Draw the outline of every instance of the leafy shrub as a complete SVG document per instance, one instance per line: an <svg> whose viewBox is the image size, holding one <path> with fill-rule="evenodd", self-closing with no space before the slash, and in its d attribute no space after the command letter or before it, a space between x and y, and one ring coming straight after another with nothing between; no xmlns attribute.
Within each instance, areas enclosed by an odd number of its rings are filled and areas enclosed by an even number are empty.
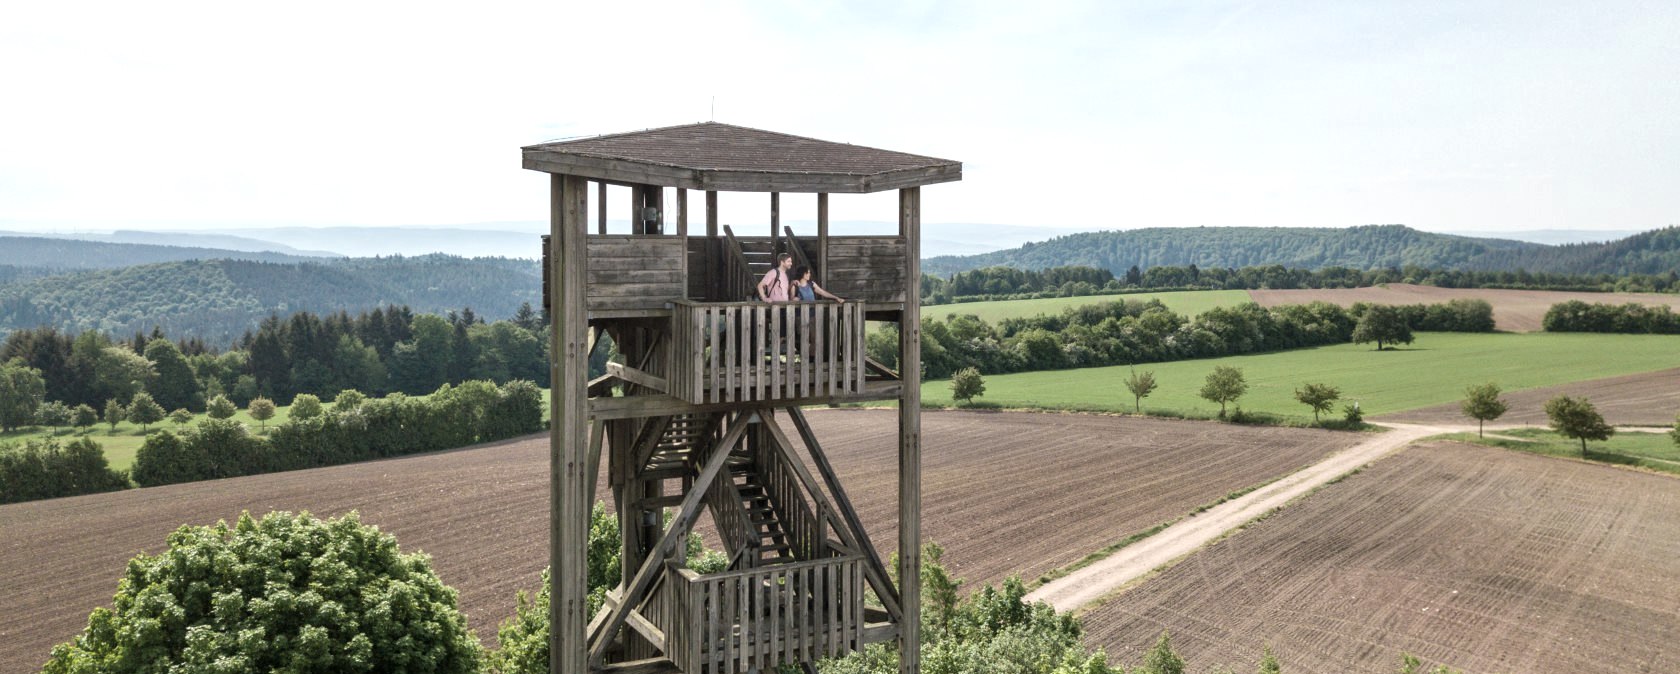
<svg viewBox="0 0 1680 674"><path fill-rule="evenodd" d="M140 555L130 561L111 607L95 609L82 636L55 647L44 671L49 674L191 671L224 672L478 672L483 652L456 606L456 593L437 578L424 554L402 554L394 538L360 522L355 512L326 522L304 514L271 513L256 521L246 512L234 526L184 526L169 536L169 549L158 555Z"/></svg>
<svg viewBox="0 0 1680 674"><path fill-rule="evenodd" d="M1542 324L1544 330L1550 332L1581 332L1647 334L1680 334L1680 314L1676 314L1667 306L1649 306L1633 303L1618 305L1599 303L1590 304L1576 299L1552 305L1544 316Z"/></svg>
<svg viewBox="0 0 1680 674"><path fill-rule="evenodd" d="M970 402L974 398L984 394L985 386L983 378L978 370L973 367L968 367L958 371L952 377L950 383L953 399L962 403Z"/></svg>
<svg viewBox="0 0 1680 674"><path fill-rule="evenodd" d="M322 415L323 409L320 398L312 394L298 394L293 400L289 410L289 418L299 420L308 420Z"/></svg>
<svg viewBox="0 0 1680 674"><path fill-rule="evenodd" d="M238 409L236 405L225 395L217 395L207 402L207 415L213 419L227 419L232 417L237 413Z"/></svg>
<svg viewBox="0 0 1680 674"><path fill-rule="evenodd" d="M100 446L89 438L81 438L62 444L55 438L29 440L14 446L0 448L0 504L127 489L130 480L122 472L111 469Z"/></svg>

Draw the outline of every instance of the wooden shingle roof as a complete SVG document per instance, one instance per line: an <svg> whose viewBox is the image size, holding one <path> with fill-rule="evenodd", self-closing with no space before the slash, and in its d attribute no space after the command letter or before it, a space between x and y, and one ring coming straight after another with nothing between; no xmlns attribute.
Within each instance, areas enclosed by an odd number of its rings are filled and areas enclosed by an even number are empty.
<svg viewBox="0 0 1680 674"><path fill-rule="evenodd" d="M534 145L522 148L524 168L545 172L581 176L602 181L720 191L864 193L961 180L961 162L711 122L699 123Z"/></svg>

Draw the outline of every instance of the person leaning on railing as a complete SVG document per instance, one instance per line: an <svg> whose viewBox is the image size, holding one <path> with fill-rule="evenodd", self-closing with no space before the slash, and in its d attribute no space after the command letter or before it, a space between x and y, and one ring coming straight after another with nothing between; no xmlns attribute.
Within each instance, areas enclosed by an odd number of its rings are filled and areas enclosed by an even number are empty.
<svg viewBox="0 0 1680 674"><path fill-rule="evenodd" d="M791 275L795 301L802 303L815 303L819 297L832 300L843 304L846 300L823 289L812 280L812 270L804 265L794 269ZM815 307L811 306L795 313L796 327L814 324ZM804 329L796 329L796 336L800 345L810 341L809 331Z"/></svg>

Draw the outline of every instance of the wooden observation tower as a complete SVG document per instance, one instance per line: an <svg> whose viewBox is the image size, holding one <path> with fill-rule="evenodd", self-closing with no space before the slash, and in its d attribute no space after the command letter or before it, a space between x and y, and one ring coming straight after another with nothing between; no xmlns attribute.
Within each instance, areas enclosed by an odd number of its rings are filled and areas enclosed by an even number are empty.
<svg viewBox="0 0 1680 674"><path fill-rule="evenodd" d="M523 167L551 175L551 234L545 250L545 287L552 323L551 672L766 672L863 649L865 644L897 640L904 672L919 671L920 427L919 235L921 186L961 179L960 162L713 123L702 123L524 147ZM896 586L800 408L810 404L898 399L899 560ZM595 615L586 615L585 558L591 505L603 460L623 535L621 582ZM828 229L828 195L898 190L898 232L887 236L833 236ZM772 303L748 301L758 281L783 252L814 271L815 280L848 302ZM768 193L769 236L741 236L718 220L719 191ZM683 543L702 514L710 517L730 563L724 572L700 574L686 567ZM905 380L865 356L866 320L898 323ZM817 236L798 237L779 223L782 192L817 194ZM607 185L630 187L630 234L607 234ZM622 357L595 380L588 379L588 362L605 334ZM689 191L704 191L704 230L690 229ZM664 232L669 194L675 194L675 231ZM593 224L588 210L591 182L599 195Z"/></svg>

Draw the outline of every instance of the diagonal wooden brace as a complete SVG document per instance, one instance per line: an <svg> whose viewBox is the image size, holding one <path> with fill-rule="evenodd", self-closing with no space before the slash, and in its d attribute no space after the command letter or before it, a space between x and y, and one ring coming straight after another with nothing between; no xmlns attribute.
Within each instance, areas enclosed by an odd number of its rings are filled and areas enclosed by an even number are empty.
<svg viewBox="0 0 1680 674"><path fill-rule="evenodd" d="M599 667L612 638L625 623L631 610L642 602L664 564L667 556L685 541L687 532L703 501L703 496L726 465L732 448L743 436L749 424L744 422L758 413L750 410L738 414L729 430L720 440L685 497L677 513L655 547L644 561L628 587L623 588L622 600L605 613L605 617L597 625L591 625L589 660L591 667Z"/></svg>
<svg viewBox="0 0 1680 674"><path fill-rule="evenodd" d="M837 527L845 544L861 551L865 557L866 576L884 607L895 621L901 618L901 613L897 588L891 584L885 566L867 535L855 508L804 415L798 407L788 407L787 412L807 448L830 493L838 505L834 510L840 513L846 524L846 528ZM772 433L777 436L779 443L786 443L786 439L772 423ZM846 539L847 529L852 533L853 539ZM798 469L804 474L804 468L801 462ZM805 479L810 480L806 472Z"/></svg>

